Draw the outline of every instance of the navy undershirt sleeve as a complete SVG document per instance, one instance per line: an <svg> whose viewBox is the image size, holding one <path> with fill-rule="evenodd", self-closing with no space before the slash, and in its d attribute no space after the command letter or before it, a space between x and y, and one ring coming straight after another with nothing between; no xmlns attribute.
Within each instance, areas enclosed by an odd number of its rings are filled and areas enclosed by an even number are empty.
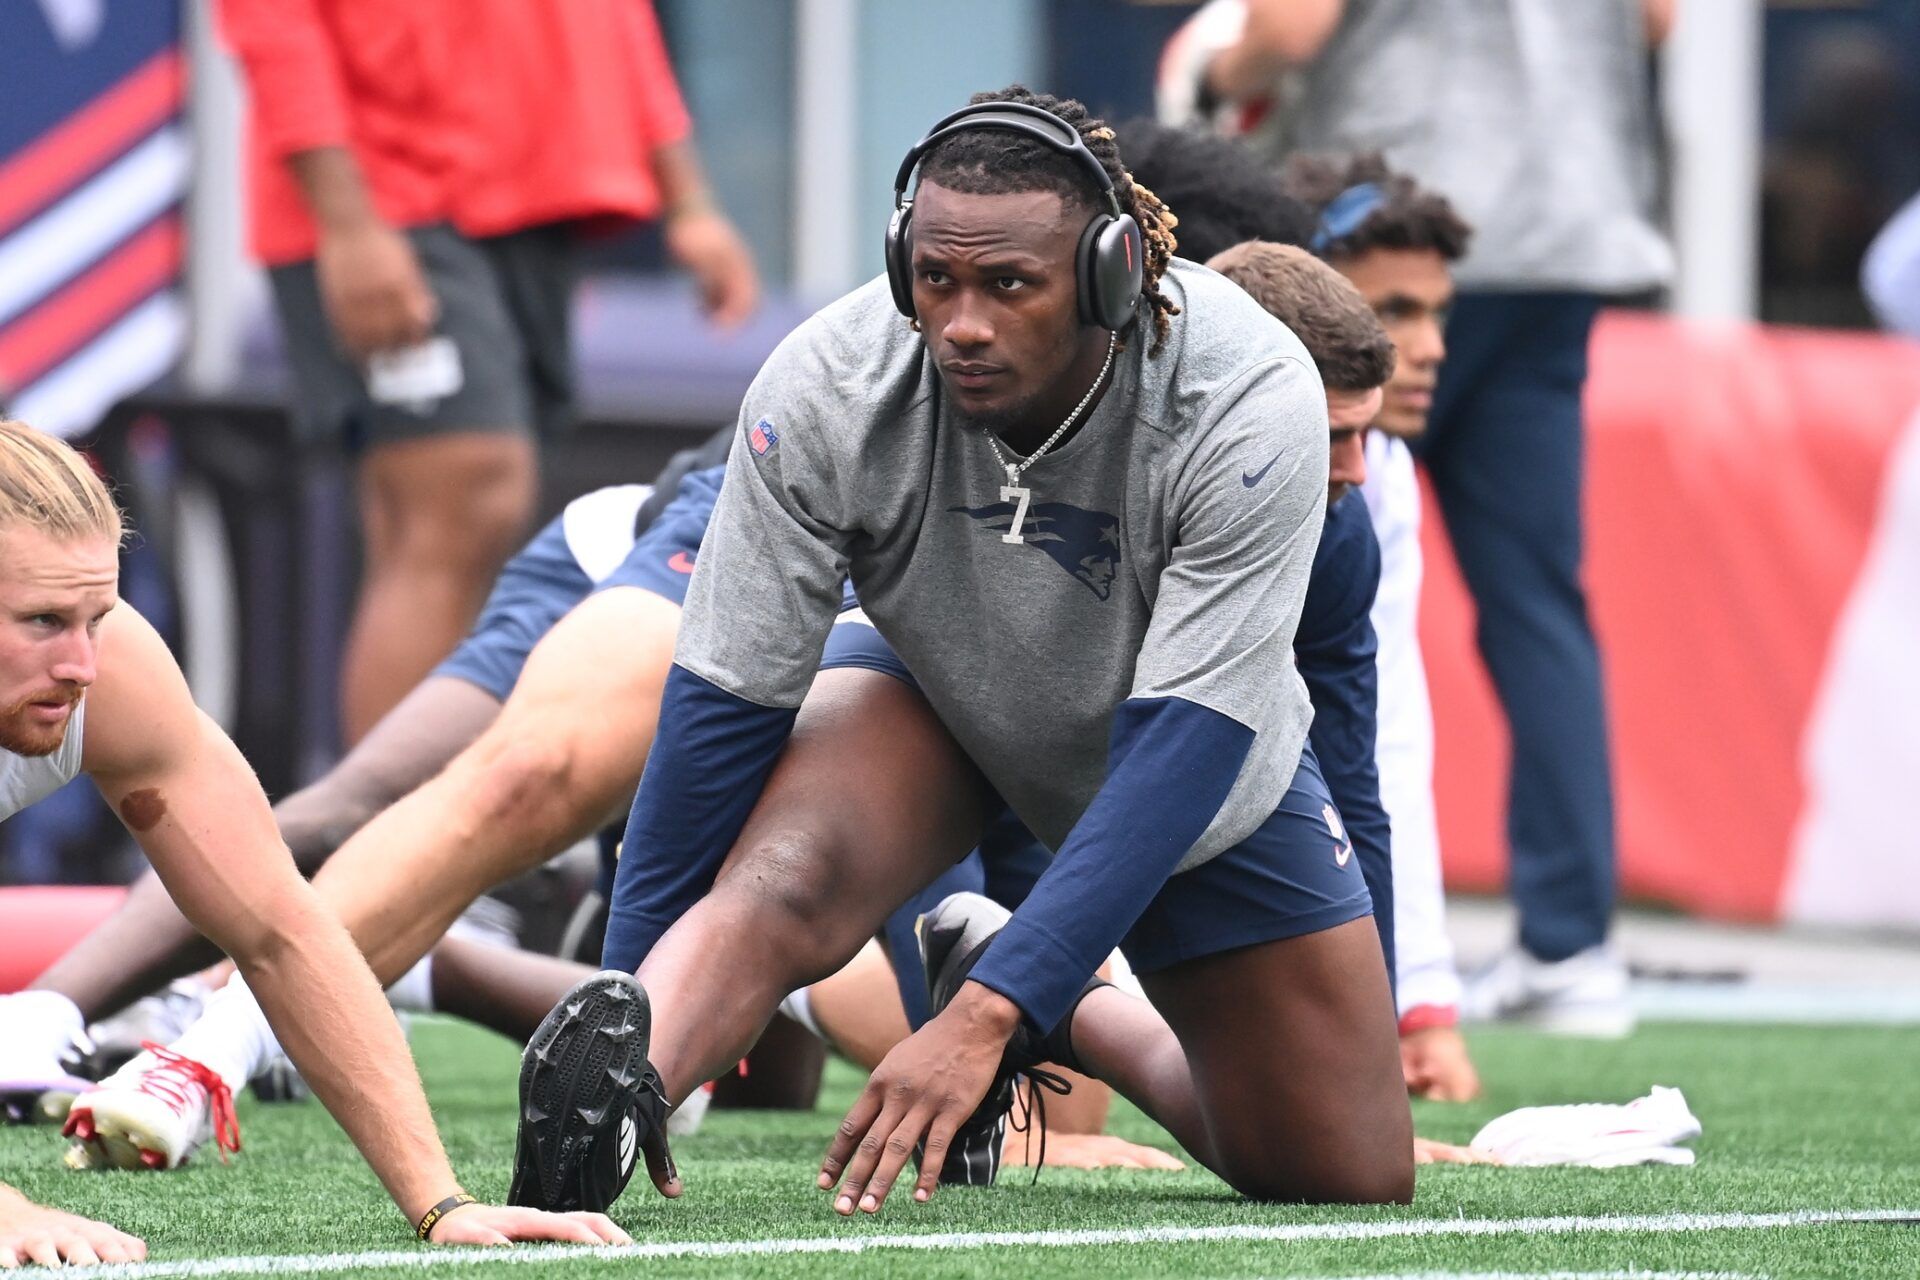
<svg viewBox="0 0 1920 1280"><path fill-rule="evenodd" d="M796 709L766 707L736 696L675 663L669 670L660 710L659 729L632 808L615 877L602 960L606 968L634 972L662 934L707 892L759 797L796 719Z"/></svg>
<svg viewBox="0 0 1920 1280"><path fill-rule="evenodd" d="M1124 937L1221 809L1252 747L1255 732L1230 717L1183 698L1128 699L1114 712L1107 779L1028 896L969 976L1012 1000L1037 1028L1052 1029L1069 1010L1083 985Z"/></svg>

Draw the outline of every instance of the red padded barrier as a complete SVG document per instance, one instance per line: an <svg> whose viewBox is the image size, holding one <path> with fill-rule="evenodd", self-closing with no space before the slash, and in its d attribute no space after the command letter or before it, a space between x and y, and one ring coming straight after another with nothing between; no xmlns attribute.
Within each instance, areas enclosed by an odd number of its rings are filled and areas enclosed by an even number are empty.
<svg viewBox="0 0 1920 1280"><path fill-rule="evenodd" d="M1587 396L1586 577L1607 680L1623 892L1723 918L1776 920L1793 829L1802 805L1800 746L1842 604L1862 565L1888 451L1920 400L1920 352L1911 344L1875 336L1757 327L1700 327L1640 313L1610 313L1596 326ZM1427 569L1421 624L1436 719L1436 784L1447 882L1461 888L1496 889L1505 881L1504 795L1508 746L1503 722L1473 644L1473 612L1429 490L1423 524Z"/></svg>
<svg viewBox="0 0 1920 1280"><path fill-rule="evenodd" d="M71 945L119 906L128 891L119 886L65 886L57 887L17 887L0 889L0 994L21 990Z"/></svg>

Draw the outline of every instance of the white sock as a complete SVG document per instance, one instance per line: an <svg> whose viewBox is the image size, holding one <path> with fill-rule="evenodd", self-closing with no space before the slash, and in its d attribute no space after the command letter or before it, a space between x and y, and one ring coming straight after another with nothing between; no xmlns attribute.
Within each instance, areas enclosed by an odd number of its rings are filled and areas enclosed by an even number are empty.
<svg viewBox="0 0 1920 1280"><path fill-rule="evenodd" d="M236 1094L281 1050L268 1022L244 980L237 976L210 999L206 1010L196 1022L169 1046L173 1051L213 1069Z"/></svg>
<svg viewBox="0 0 1920 1280"><path fill-rule="evenodd" d="M794 1020L823 1041L828 1039L817 1023L811 1005L810 988L802 988L793 992L783 1000L779 1007L779 1012Z"/></svg>
<svg viewBox="0 0 1920 1280"><path fill-rule="evenodd" d="M430 953L386 988L386 994L390 1005L396 1010L410 1012L432 1012L434 1008L431 977L432 954Z"/></svg>

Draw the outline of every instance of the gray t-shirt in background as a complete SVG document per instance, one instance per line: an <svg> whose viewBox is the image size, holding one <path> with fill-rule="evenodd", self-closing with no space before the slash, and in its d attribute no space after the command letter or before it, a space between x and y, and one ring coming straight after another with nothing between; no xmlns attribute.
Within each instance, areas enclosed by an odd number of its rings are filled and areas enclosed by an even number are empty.
<svg viewBox="0 0 1920 1280"><path fill-rule="evenodd" d="M1453 202L1475 230L1468 255L1455 271L1462 288L1492 290L1569 289L1615 295L1658 287L1673 273L1672 252L1651 220L1658 183L1644 18L1639 0L1348 0L1342 22L1319 57L1299 74L1272 138L1282 149L1343 152L1375 150Z"/></svg>
<svg viewBox="0 0 1920 1280"><path fill-rule="evenodd" d="M942 721L1031 831L1056 849L1104 782L1113 711L1128 698L1184 698L1252 728L1256 740L1229 798L1180 868L1194 866L1245 838L1271 813L1292 780L1312 714L1291 645L1324 515L1328 432L1322 383L1300 340L1227 280L1199 266L1176 262L1161 286L1181 308L1165 350L1150 360L1144 324L1115 358L1115 379L1080 431L1022 475L1033 496L1020 545L1002 541L1015 512L998 497L1006 478L983 434L956 421L922 341L897 313L881 279L821 311L787 338L763 368L744 401L725 484L690 583L676 662L728 692L766 706L796 706L806 694L849 571L867 615L913 673Z"/></svg>

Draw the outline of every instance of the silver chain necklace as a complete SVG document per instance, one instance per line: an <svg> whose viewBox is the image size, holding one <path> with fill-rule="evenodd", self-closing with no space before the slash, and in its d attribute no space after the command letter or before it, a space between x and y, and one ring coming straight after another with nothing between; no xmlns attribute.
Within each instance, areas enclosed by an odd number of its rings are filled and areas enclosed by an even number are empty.
<svg viewBox="0 0 1920 1280"><path fill-rule="evenodd" d="M1054 432L1032 453L1015 461L1008 458L991 430L983 431L998 462L1007 472L1007 484L999 489L1000 501L1014 503L1016 508L1009 531L1002 535L1002 542L1023 544L1022 528L1032 497L1031 488L1019 484L1021 474L1047 452L1065 433L1092 401L1103 385L1112 363L1117 344L1117 336L1110 336L1109 346L1101 370L1083 398Z"/></svg>

